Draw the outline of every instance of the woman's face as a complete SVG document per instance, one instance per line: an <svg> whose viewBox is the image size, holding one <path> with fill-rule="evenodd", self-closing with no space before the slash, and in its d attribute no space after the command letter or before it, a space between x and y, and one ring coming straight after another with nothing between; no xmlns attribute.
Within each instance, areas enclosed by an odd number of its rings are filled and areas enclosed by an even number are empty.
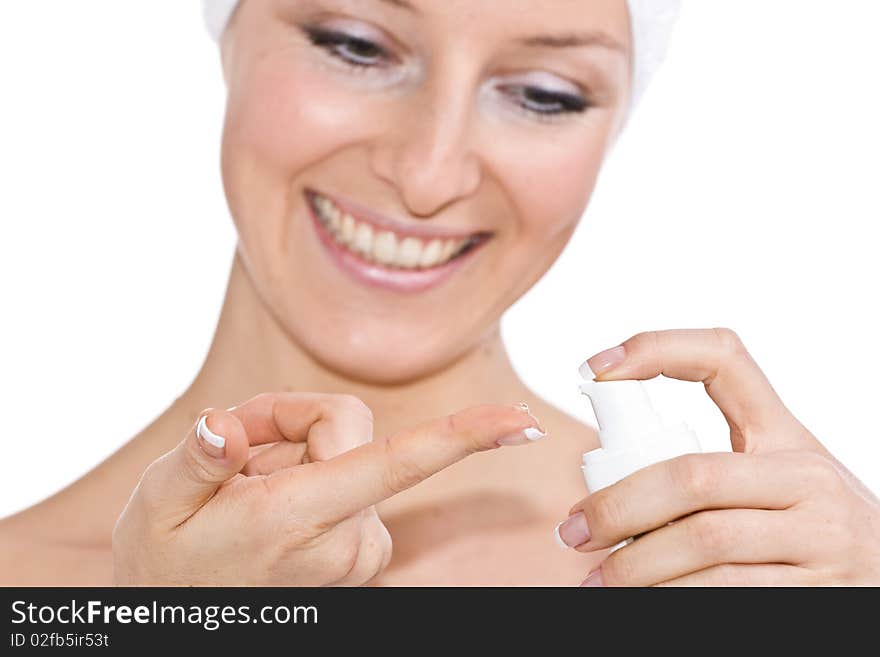
<svg viewBox="0 0 880 657"><path fill-rule="evenodd" d="M316 360L343 375L378 383L400 383L433 372L463 354L495 327L499 316L551 266L570 237L591 195L601 162L625 115L630 85L630 35L626 0L243 0L221 43L229 97L222 152L224 186L240 238L239 251L257 294L286 332Z"/></svg>

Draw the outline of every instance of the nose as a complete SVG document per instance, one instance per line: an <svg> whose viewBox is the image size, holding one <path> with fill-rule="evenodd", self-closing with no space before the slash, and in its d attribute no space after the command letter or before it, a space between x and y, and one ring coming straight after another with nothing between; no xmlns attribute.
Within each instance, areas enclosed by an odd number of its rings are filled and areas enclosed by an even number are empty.
<svg viewBox="0 0 880 657"><path fill-rule="evenodd" d="M397 189L408 211L416 217L429 217L456 201L472 195L479 188L481 177L480 163L471 143L472 121L470 103L465 96L426 90L416 96L401 102L400 113L393 116L377 139L372 150L372 164L376 174Z"/></svg>

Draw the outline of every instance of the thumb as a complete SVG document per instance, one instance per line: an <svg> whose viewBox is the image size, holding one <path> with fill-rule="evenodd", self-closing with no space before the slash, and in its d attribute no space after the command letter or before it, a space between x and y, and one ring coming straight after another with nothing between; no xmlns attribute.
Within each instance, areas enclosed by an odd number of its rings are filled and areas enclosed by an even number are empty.
<svg viewBox="0 0 880 657"><path fill-rule="evenodd" d="M247 436L241 422L230 412L209 409L203 412L184 440L172 450L153 463L144 474L140 486L154 521L173 528L183 523L204 505L224 482L232 478L242 469L248 458L249 446Z"/></svg>
<svg viewBox="0 0 880 657"><path fill-rule="evenodd" d="M661 374L678 380L701 382L729 424L732 448L738 452L755 453L807 448L825 451L818 440L806 431L784 404L737 334L728 328L680 329L639 333L617 346L594 355L582 366L581 373L598 381L633 379L650 379Z"/></svg>

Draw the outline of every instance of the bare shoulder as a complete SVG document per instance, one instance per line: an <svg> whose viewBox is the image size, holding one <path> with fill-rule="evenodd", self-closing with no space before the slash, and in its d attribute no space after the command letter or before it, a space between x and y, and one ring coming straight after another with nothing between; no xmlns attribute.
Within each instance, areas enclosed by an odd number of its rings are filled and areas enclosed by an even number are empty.
<svg viewBox="0 0 880 657"><path fill-rule="evenodd" d="M108 546L99 543L91 544L85 541L71 540L48 534L34 525L36 514L30 509L0 521L0 586L91 586L112 584L112 553Z"/></svg>

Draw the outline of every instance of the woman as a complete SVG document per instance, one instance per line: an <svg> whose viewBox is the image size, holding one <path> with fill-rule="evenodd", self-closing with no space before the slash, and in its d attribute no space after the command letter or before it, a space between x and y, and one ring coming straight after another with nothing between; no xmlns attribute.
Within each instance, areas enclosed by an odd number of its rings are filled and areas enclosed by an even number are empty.
<svg viewBox="0 0 880 657"><path fill-rule="evenodd" d="M568 240L590 197L598 172L640 89L640 3L615 0L501 3L488 0L436 3L420 0L243 0L222 28L221 55L229 97L222 153L224 186L240 239L212 349L194 383L160 418L87 476L49 500L3 521L4 582L56 584L519 584L574 585L879 583L880 504L785 408L733 332L723 329L643 333L591 358L583 371L602 379L669 376L702 382L729 422L735 453L689 456L652 466L588 498L577 469L581 453L596 446L595 433L536 397L516 378L497 331L500 315L548 269ZM638 533L644 536L605 559L608 547ZM555 526L560 541L576 550L560 551L551 539Z"/></svg>

